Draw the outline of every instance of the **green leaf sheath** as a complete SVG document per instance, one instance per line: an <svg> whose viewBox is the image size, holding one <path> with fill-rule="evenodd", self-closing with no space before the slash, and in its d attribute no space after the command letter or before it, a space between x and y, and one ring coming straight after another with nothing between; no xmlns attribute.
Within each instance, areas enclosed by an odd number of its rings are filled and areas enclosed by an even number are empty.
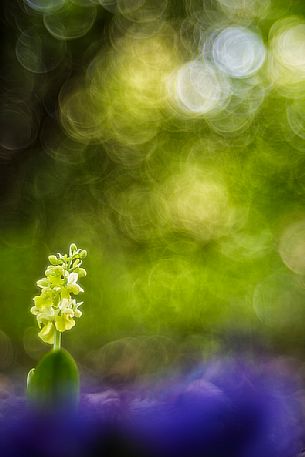
<svg viewBox="0 0 305 457"><path fill-rule="evenodd" d="M79 398L79 374L77 366L72 356L65 349L60 349L46 354L39 363L36 369L31 370L28 376L28 399L32 405L41 409L53 410L62 409L76 409Z"/></svg>

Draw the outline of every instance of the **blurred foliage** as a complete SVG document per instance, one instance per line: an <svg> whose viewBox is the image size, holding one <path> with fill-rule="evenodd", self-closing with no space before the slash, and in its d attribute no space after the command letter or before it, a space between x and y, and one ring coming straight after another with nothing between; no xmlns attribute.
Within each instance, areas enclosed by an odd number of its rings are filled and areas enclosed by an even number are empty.
<svg viewBox="0 0 305 457"><path fill-rule="evenodd" d="M305 324L305 104L305 6L303 1L261 0L135 0L8 0L3 2L2 28L4 33L1 82L0 145L1 176L0 349L3 358L10 357L9 367L14 365L14 356L7 346L11 339L19 358L23 352L37 360L44 349L37 340L34 320L30 313L32 297L37 293L34 285L44 269L46 256L66 249L72 240L88 251L86 290L83 320L65 338L65 344L80 356L96 355L103 345L126 338L174 338L189 342L208 353L225 342L228 335L243 334L253 339L260 337L274 348L302 353ZM155 350L162 352L154 339Z"/></svg>

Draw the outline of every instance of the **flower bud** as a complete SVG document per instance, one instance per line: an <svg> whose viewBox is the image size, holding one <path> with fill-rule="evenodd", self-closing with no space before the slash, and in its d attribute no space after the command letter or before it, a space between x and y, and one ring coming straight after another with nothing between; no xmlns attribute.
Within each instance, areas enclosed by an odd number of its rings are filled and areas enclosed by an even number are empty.
<svg viewBox="0 0 305 457"><path fill-rule="evenodd" d="M62 262L62 260L58 259L55 255L52 255L48 256L48 259L51 265L56 266L61 264Z"/></svg>
<svg viewBox="0 0 305 457"><path fill-rule="evenodd" d="M77 247L75 243L72 243L69 248L69 256L72 257L76 252L77 254Z"/></svg>

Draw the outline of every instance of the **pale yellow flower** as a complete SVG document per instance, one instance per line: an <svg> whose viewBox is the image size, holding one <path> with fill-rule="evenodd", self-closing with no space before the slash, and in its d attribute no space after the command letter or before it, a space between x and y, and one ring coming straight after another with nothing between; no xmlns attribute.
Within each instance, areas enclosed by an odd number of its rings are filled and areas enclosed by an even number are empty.
<svg viewBox="0 0 305 457"><path fill-rule="evenodd" d="M45 272L46 277L37 281L37 285L41 290L40 295L34 297L34 305L31 309L31 313L36 316L39 328L41 329L38 335L43 341L49 344L54 344L58 332L62 333L72 328L75 324L74 318L81 318L82 312L78 309L82 302L77 303L74 297L85 291L78 283L79 278L86 276L86 270L81 268L82 260L87 254L86 250L77 249L76 245L72 244L69 249L69 255L52 255L48 257L51 265L48 266Z"/></svg>

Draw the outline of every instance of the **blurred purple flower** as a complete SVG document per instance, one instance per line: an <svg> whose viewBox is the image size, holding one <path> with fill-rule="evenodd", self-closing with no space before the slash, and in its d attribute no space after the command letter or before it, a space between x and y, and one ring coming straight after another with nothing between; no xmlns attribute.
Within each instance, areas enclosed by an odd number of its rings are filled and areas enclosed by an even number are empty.
<svg viewBox="0 0 305 457"><path fill-rule="evenodd" d="M78 413L37 414L20 405L17 419L15 410L13 419L7 411L1 425L0 440L0 455L4 457L84 457L89 456L122 457L296 457L302 450L304 419L302 408L303 392L298 382L292 380L288 371L269 368L271 364L252 366L241 362L222 360L200 366L189 374L164 381L157 386L141 386L120 390L106 389L99 393L83 395Z"/></svg>

